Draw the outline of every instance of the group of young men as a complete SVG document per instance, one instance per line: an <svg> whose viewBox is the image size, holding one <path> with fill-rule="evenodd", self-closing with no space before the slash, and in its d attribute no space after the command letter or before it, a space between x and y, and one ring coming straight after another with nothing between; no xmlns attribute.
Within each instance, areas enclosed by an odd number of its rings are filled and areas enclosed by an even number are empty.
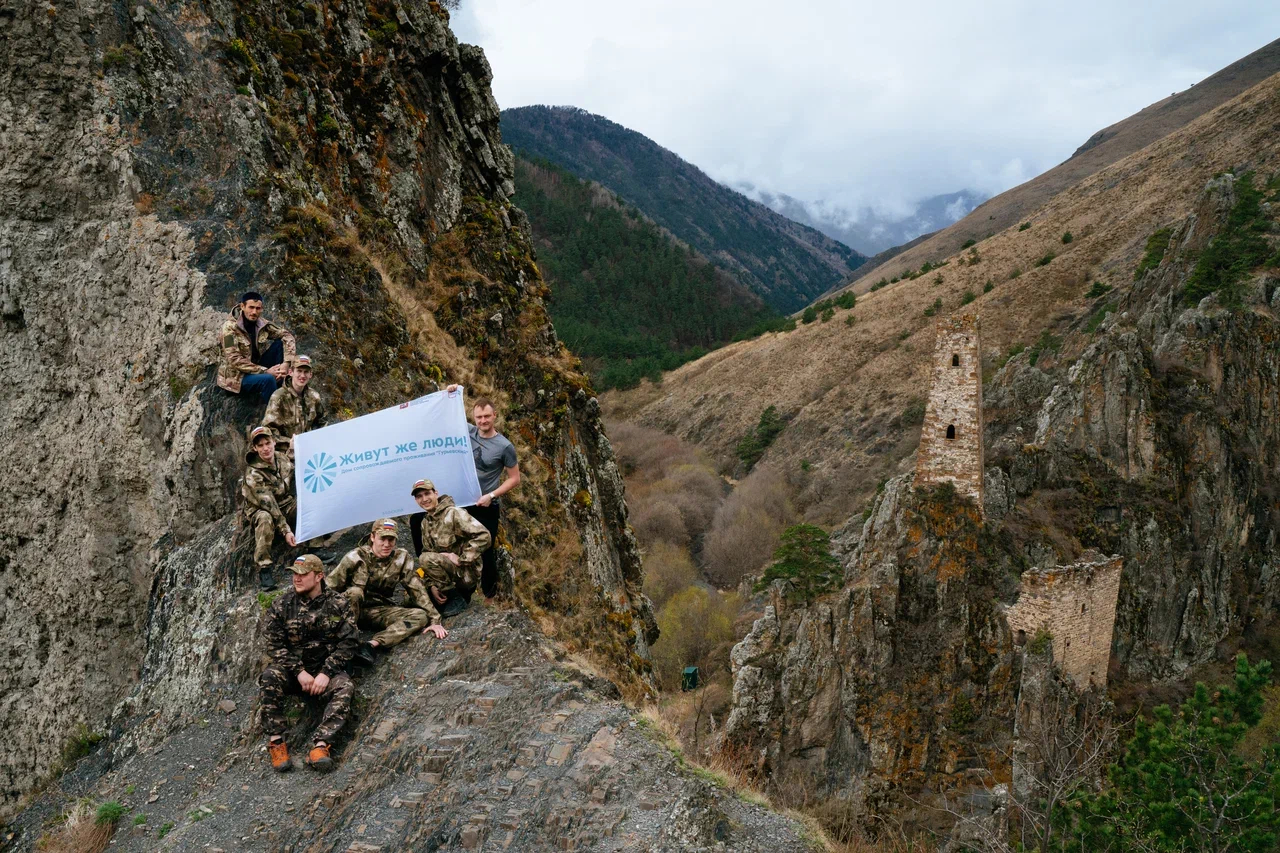
<svg viewBox="0 0 1280 853"><path fill-rule="evenodd" d="M367 535L329 571L320 557L308 553L292 560L292 586L276 598L264 616L264 632L272 660L260 677L262 723L273 768L282 772L293 767L285 740L284 697L290 693L326 699L326 704L306 764L320 771L331 769L330 743L348 716L355 689L348 671L355 664L373 665L378 654L423 631L441 640L449 636L441 621L465 610L476 587L491 601L499 590L495 546L500 518L500 497L521 482L515 447L496 430L496 411L491 401L481 398L474 403L469 433L478 479L484 492L473 507L461 508L426 478L412 484L411 493L420 510L408 519L415 556L400 546L400 525L393 517L375 520ZM263 587L274 588L272 551L278 536L292 550L297 544L293 531L296 509L293 470L293 436L326 425L324 402L311 384L315 367L310 357L296 353L296 341L289 331L263 317L263 297L251 291L243 296L220 331L222 358L217 382L228 393L256 396L268 404L261 424L251 430L242 487L244 525L254 536L254 558ZM360 629L377 631L368 641L360 642ZM400 588L406 593L405 607L395 603Z"/></svg>

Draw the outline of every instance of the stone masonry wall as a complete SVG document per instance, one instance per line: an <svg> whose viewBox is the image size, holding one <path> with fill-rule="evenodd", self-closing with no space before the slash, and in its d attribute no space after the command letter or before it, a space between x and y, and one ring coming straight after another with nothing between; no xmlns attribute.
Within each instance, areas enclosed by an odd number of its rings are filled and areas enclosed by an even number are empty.
<svg viewBox="0 0 1280 853"><path fill-rule="evenodd" d="M915 485L924 486L952 482L959 493L971 498L982 508L984 479L980 341L977 315L967 314L937 320L932 380L917 458Z"/></svg>
<svg viewBox="0 0 1280 853"><path fill-rule="evenodd" d="M1013 632L1023 631L1029 642L1042 627L1051 634L1054 659L1082 690L1090 685L1106 686L1123 558L1118 556L1106 557L1090 551L1079 561L1068 566L1029 570L1022 574L1020 598L1005 612L1010 628Z"/></svg>

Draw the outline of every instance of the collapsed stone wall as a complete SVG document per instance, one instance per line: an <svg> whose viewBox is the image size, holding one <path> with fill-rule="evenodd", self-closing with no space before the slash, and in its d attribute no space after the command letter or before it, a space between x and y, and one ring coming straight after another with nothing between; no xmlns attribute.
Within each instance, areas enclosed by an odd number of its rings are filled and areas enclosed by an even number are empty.
<svg viewBox="0 0 1280 853"><path fill-rule="evenodd" d="M1053 657L1063 671L1083 690L1091 686L1106 687L1117 601L1123 564L1122 556L1106 557L1094 553L1068 565L1026 570L1021 574L1019 600L1004 613L1019 642L1033 641L1042 629L1051 636Z"/></svg>
<svg viewBox="0 0 1280 853"><path fill-rule="evenodd" d="M938 319L935 326L936 333L931 382L917 457L915 484L929 487L946 481L952 483L959 493L974 500L979 507L983 506L984 477L982 399L982 369L979 322L977 315L961 314Z"/></svg>
<svg viewBox="0 0 1280 853"><path fill-rule="evenodd" d="M335 5L190 0L165 6L87 2L68 7L6 1L0 10L0 380L6 384L0 430L10 448L0 473L9 485L0 519L0 635L11 652L0 660L0 815L44 776L78 723L99 730L113 705L136 687L133 710L170 721L199 710L209 678L245 678L252 643L237 641L248 617L236 610L246 583L231 518L246 429L259 412L213 387L217 326L236 294L252 286L318 362L317 385L341 418L434 390L433 382L461 381L500 400L527 479L509 508L507 577L554 553L568 554L553 589L516 591L554 627L565 612L590 627L601 662L630 690L648 689L648 644L657 636L618 476L590 388L551 327L525 220L512 205L512 156L501 143L487 64L480 50L456 43L443 8L426 0Z"/></svg>

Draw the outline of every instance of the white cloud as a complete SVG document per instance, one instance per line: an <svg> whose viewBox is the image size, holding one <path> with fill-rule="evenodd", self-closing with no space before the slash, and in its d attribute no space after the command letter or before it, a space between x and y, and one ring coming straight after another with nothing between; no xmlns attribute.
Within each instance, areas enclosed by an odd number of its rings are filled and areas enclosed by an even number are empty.
<svg viewBox="0 0 1280 853"><path fill-rule="evenodd" d="M1050 5L1004 0L975 4L912 0L892 4L830 0L658 0L628 4L588 0L465 0L453 19L458 37L484 47L495 72L494 91L503 108L538 103L578 105L643 133L698 165L718 180L847 208L909 213L916 199L967 187L987 194L1002 191L1064 160L1093 132L1187 86L1261 46L1268 33L1280 32L1280 4L1259 4L1250 0L1135 2L1092 0Z"/></svg>

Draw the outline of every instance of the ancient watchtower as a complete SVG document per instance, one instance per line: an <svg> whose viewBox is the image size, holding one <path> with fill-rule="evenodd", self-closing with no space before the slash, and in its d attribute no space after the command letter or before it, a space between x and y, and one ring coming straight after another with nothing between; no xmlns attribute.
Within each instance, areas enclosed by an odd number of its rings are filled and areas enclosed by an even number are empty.
<svg viewBox="0 0 1280 853"><path fill-rule="evenodd" d="M951 482L960 494L972 498L981 512L984 480L981 364L978 317L969 313L937 320L931 384L917 458L915 484L919 487Z"/></svg>

